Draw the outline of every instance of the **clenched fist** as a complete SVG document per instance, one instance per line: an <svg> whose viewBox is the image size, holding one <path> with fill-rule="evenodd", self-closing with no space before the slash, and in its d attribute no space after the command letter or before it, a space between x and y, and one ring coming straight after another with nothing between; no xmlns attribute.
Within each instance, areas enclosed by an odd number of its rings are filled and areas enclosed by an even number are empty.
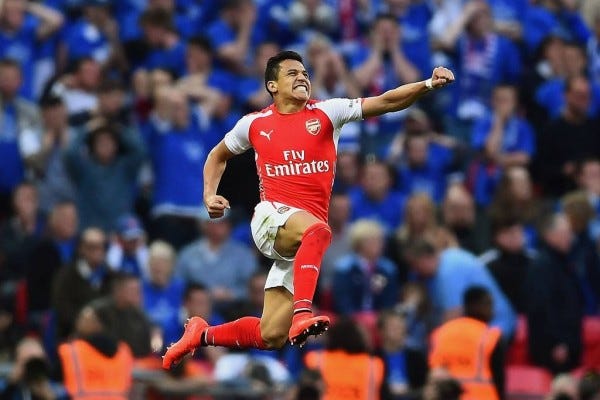
<svg viewBox="0 0 600 400"><path fill-rule="evenodd" d="M229 201L222 196L218 195L209 195L204 198L204 202L210 218L219 218L224 216L225 210L230 208Z"/></svg>

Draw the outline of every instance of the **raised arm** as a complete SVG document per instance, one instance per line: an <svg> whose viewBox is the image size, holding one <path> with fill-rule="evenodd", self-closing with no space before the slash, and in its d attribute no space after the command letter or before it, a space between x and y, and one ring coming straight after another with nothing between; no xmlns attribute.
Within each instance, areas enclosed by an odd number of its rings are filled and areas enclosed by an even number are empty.
<svg viewBox="0 0 600 400"><path fill-rule="evenodd" d="M204 203L211 218L218 218L223 216L226 208L230 208L228 200L223 197L216 194L220 181L225 170L227 161L235 155L230 151L222 139L210 152L207 157L204 167Z"/></svg>
<svg viewBox="0 0 600 400"><path fill-rule="evenodd" d="M450 70L443 67L437 67L433 70L432 77L424 81L417 82L403 85L377 96L365 98L362 104L362 109L363 117L367 118L401 110L411 105L423 95L432 90L438 89L454 81L454 75Z"/></svg>

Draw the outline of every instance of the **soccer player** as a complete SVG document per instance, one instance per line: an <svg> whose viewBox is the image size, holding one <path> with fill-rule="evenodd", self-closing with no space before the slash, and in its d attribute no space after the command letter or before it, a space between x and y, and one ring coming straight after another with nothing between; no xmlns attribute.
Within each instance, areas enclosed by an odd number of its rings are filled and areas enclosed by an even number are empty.
<svg viewBox="0 0 600 400"><path fill-rule="evenodd" d="M274 261L265 286L265 296L262 318L246 317L218 326L209 326L202 318L194 317L188 321L182 338L168 349L163 358L163 367L168 368L199 346L219 346L245 348L274 349L282 347L288 339L292 345L303 345L309 336L322 334L330 324L326 316L312 316L312 303L322 258L331 240L331 231L327 223L328 207L335 171L337 143L342 125L348 122L405 109L430 90L441 88L454 80L453 72L443 67L436 67L428 80L403 85L378 96L359 99L334 99L318 102L310 99L311 83L300 54L284 51L269 59L265 72L265 85L274 103L261 111L245 115L209 154L204 169L204 202L211 218L220 218L229 207L229 201L216 193L228 159L253 147L256 153L256 161L260 184L261 201L256 207L251 223L252 236L259 250Z"/></svg>

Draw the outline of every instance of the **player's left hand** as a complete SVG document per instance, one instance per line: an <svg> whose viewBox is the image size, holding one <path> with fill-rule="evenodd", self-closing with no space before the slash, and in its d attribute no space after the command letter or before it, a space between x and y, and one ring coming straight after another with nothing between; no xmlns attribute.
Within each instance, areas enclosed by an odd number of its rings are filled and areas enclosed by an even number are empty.
<svg viewBox="0 0 600 400"><path fill-rule="evenodd" d="M448 69L442 66L434 68L431 78L432 88L437 89L443 87L455 80L454 74Z"/></svg>

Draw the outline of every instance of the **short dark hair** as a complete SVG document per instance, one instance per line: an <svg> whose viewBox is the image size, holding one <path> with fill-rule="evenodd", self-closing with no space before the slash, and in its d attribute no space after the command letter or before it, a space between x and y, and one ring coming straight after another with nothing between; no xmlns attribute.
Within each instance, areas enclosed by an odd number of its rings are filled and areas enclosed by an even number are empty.
<svg viewBox="0 0 600 400"><path fill-rule="evenodd" d="M498 234L502 231L513 227L518 225L522 225L521 219L517 216L515 212L503 210L499 210L491 215L491 230L492 236L496 236Z"/></svg>
<svg viewBox="0 0 600 400"><path fill-rule="evenodd" d="M143 12L139 18L139 25L142 27L149 26L159 27L169 31L176 32L176 30L173 19L173 15L169 11L159 8L157 9L150 9Z"/></svg>
<svg viewBox="0 0 600 400"><path fill-rule="evenodd" d="M20 72L21 70L21 63L18 61L12 58L4 58L0 59L0 67L10 67L18 69Z"/></svg>
<svg viewBox="0 0 600 400"><path fill-rule="evenodd" d="M326 349L331 351L336 350L341 350L351 354L356 354L368 352L367 344L363 335L359 329L356 322L349 317L343 316L337 319L332 325L329 330L326 337Z"/></svg>
<svg viewBox="0 0 600 400"><path fill-rule="evenodd" d="M187 42L188 47L191 46L199 48L203 50L208 53L212 53L213 51L213 47L212 42L208 38L204 36L199 35L189 38Z"/></svg>
<svg viewBox="0 0 600 400"><path fill-rule="evenodd" d="M42 97L39 101L39 107L42 109L46 109L59 106L64 104L64 103L61 97L54 95L47 95Z"/></svg>
<svg viewBox="0 0 600 400"><path fill-rule="evenodd" d="M406 257L413 258L418 258L432 256L437 254L437 249L435 245L431 240L424 238L417 238L410 241L404 246L403 251Z"/></svg>
<svg viewBox="0 0 600 400"><path fill-rule="evenodd" d="M472 310L478 306L487 298L491 296L489 291L485 287L481 286L470 286L463 294L463 307L467 315L470 315Z"/></svg>
<svg viewBox="0 0 600 400"><path fill-rule="evenodd" d="M208 290L207 286L201 283L189 283L185 288L183 294L183 298L184 300L188 300L192 293L192 292L197 291L201 291L208 292Z"/></svg>
<svg viewBox="0 0 600 400"><path fill-rule="evenodd" d="M292 51L281 51L276 55L268 59L267 65L265 69L264 80L265 87L268 93L272 95L268 88L268 82L271 81L277 80L278 75L280 70L280 63L285 60L294 60L303 63L301 55L296 52Z"/></svg>

